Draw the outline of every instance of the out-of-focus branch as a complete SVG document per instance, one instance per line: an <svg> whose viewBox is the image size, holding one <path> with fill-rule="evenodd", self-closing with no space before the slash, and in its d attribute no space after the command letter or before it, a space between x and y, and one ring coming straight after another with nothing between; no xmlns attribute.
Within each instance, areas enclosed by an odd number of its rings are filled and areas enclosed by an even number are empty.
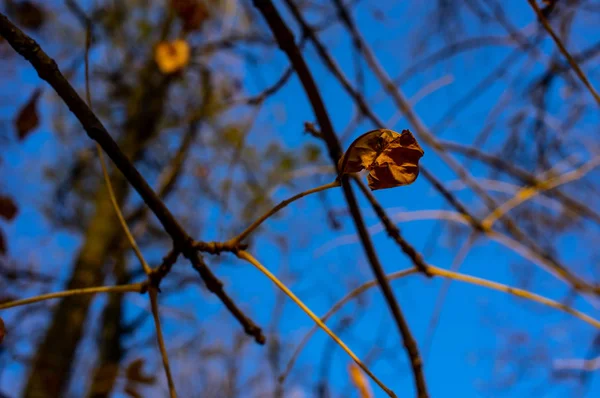
<svg viewBox="0 0 600 398"><path fill-rule="evenodd" d="M145 288L145 284L140 283L116 286L104 286L88 288L67 290L66 291L44 294L29 298L10 301L0 304L0 310L11 308L47 300L72 296L79 295L92 295L98 293L108 293L112 292L116 293L133 292L141 293Z"/></svg>
<svg viewBox="0 0 600 398"><path fill-rule="evenodd" d="M399 109L404 113L419 135L438 155L478 196L482 198L487 207L491 210L495 209L497 205L493 198L477 184L466 168L464 167L445 151L436 138L427 128L412 108L403 93L396 87L355 25L350 15L340 0L334 0L340 17L353 37L362 42L361 48L366 61L383 87L394 101ZM555 273L559 274L569 281L575 289L585 292L594 292L598 289L575 275L556 259L542 249L529 237L524 233L520 229L511 218L506 215L500 221L515 238L527 244L530 248L548 261L554 269Z"/></svg>
<svg viewBox="0 0 600 398"><path fill-rule="evenodd" d="M515 177L524 183L533 186L540 185L539 179L525 170L502 158L485 152L477 148L449 141L442 141L441 145L448 150L485 162L498 170L511 175ZM567 207L576 213L581 214L600 224L600 214L593 209L568 195L558 190L542 191L542 194L555 197L559 200Z"/></svg>
<svg viewBox="0 0 600 398"><path fill-rule="evenodd" d="M600 96L591 84L584 73L581 69L576 61L566 48L551 26L547 18L542 13L535 0L528 0L529 3L545 29L552 38L563 55L568 61L584 85L592 95L599 106L600 106Z"/></svg>

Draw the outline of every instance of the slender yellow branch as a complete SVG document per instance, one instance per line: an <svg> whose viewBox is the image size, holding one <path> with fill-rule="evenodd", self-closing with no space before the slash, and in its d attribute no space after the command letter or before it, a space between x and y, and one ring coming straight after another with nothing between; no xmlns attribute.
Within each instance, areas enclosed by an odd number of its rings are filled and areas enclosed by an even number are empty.
<svg viewBox="0 0 600 398"><path fill-rule="evenodd" d="M333 307L324 315L320 319L322 323L326 322L347 303L358 296L365 291L378 285L377 280L373 280L366 283L353 290L333 305ZM279 377L279 381L282 382L286 379L298 358L301 351L318 329L320 326L317 322L303 338L292 355L284 371ZM406 270L400 271L387 275L388 280L394 280L418 272L417 268L412 268Z"/></svg>
<svg viewBox="0 0 600 398"><path fill-rule="evenodd" d="M493 223L509 211L543 191L549 190L581 178L600 164L600 156L597 156L579 168L556 177L548 179L539 183L535 186L523 187L510 199L492 211L482 222L485 229L490 229Z"/></svg>
<svg viewBox="0 0 600 398"><path fill-rule="evenodd" d="M234 246L242 241L262 224L266 220L280 210L284 208L291 203L295 201L308 195L326 190L332 188L341 186L338 180L332 182L300 193L288 199L284 200L267 212L262 216L251 224L248 228L241 233L230 241Z"/></svg>
<svg viewBox="0 0 600 398"><path fill-rule="evenodd" d="M530 292L526 290L517 288L480 278L446 270L432 266L432 274L437 275L472 284L481 286L500 291L543 304L544 305L560 310L570 314L582 320L599 329L600 329L600 321L597 320L585 314L566 305L537 294Z"/></svg>
<svg viewBox="0 0 600 398"><path fill-rule="evenodd" d="M143 287L143 283L136 283L134 284L111 286L104 286L69 290L44 294L25 299L11 301L0 304L0 310L21 306L47 300L78 295L90 295L98 293L114 293L137 292L141 292Z"/></svg>
<svg viewBox="0 0 600 398"><path fill-rule="evenodd" d="M433 276L439 276L480 286L510 294L542 304L568 313L599 329L600 329L600 321L593 318L564 304L558 302L525 290L480 278L442 269L429 264L428 268ZM331 309L320 319L323 324L350 301L366 291L378 285L376 280L367 282L353 290L333 305ZM297 347L287 365L285 370L280 377L280 381L283 382L290 372L301 351L316 331L316 327L313 327L303 338ZM386 275L388 280L395 280L417 273L416 267L396 272Z"/></svg>
<svg viewBox="0 0 600 398"><path fill-rule="evenodd" d="M396 397L396 395L382 383L336 334L335 334L293 293L274 275L249 253L242 250L237 253L238 257L252 264L260 271L264 274L280 289L306 313L311 319L335 341L354 361L363 371L391 397ZM376 281L373 286L377 285Z"/></svg>
<svg viewBox="0 0 600 398"><path fill-rule="evenodd" d="M555 33L546 17L543 14L539 8L535 0L528 0L543 26L550 35L558 47L560 51L565 57L580 79L592 95L600 107L600 96L591 84L584 73L580 68L576 61L568 51L560 39Z"/></svg>
<svg viewBox="0 0 600 398"><path fill-rule="evenodd" d="M154 320L157 337L157 342L160 350L163 363L168 383L170 395L171 398L177 398L177 395L170 368L170 366L161 326L158 311L157 295L157 291L156 287L150 286L148 292L150 300L152 312Z"/></svg>
<svg viewBox="0 0 600 398"><path fill-rule="evenodd" d="M96 142L96 147L104 178L112 205L123 230L143 269L151 282L150 277L152 270L146 261L134 238L120 209L114 192L104 157L102 148L98 142ZM148 291L152 314L154 319L158 345L160 350L164 368L168 383L171 398L177 398L176 392L170 368L169 361L165 345L160 322L157 299L157 287L150 284ZM91 43L91 25L88 24L86 34L85 69L86 97L89 108L92 109L92 104L90 87L89 82L89 51Z"/></svg>
<svg viewBox="0 0 600 398"><path fill-rule="evenodd" d="M150 267L145 260L134 238L129 229L117 202L107 169L106 163L104 159L102 148L98 142L96 142L96 147L104 178L112 205L127 238L146 274L149 275L152 271ZM91 43L91 25L88 24L86 32L85 66L85 76L86 98L89 108L93 110L92 103L89 76L89 51Z"/></svg>

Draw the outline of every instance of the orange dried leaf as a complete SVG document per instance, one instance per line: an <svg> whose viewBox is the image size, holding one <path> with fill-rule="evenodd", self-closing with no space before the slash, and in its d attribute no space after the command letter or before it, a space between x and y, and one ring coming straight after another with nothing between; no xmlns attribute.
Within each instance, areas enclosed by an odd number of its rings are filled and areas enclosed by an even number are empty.
<svg viewBox="0 0 600 398"><path fill-rule="evenodd" d="M17 131L19 140L24 140L39 124L39 118L37 110L37 103L42 91L41 89L36 89L32 94L28 101L21 109L15 119L15 127Z"/></svg>
<svg viewBox="0 0 600 398"><path fill-rule="evenodd" d="M389 188L412 184L419 175L419 160L425 153L409 130L403 130L401 134L387 129L379 129L365 133L353 142L339 162L340 173L355 173L365 170L369 171L368 179L369 187L373 190Z"/></svg>
<svg viewBox="0 0 600 398"><path fill-rule="evenodd" d="M144 365L144 359L138 358L131 362L128 366L126 370L126 376L129 381L137 383L146 384L151 384L155 383L156 379L154 376L144 374L142 369Z"/></svg>
<svg viewBox="0 0 600 398"><path fill-rule="evenodd" d="M161 72L168 74L176 72L184 68L189 63L190 55L190 49L189 44L184 40L178 39L171 42L160 42L157 46L155 52L155 60Z"/></svg>
<svg viewBox="0 0 600 398"><path fill-rule="evenodd" d="M371 389L368 381L361 369L353 362L349 364L348 370L351 381L357 389L359 393L359 398L371 398L373 397Z"/></svg>

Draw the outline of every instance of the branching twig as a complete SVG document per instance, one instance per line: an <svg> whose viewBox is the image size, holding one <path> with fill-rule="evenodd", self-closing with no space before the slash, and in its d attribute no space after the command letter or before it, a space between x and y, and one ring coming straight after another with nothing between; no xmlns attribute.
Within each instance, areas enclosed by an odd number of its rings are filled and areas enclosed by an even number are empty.
<svg viewBox="0 0 600 398"><path fill-rule="evenodd" d="M366 373L391 397L396 397L396 395L381 382L355 354L351 351L349 347L319 319L300 299L291 292L287 286L283 283L249 253L245 251L239 251L237 254L238 257L248 262L254 266L265 275L296 304L324 331L349 355L362 370Z"/></svg>
<svg viewBox="0 0 600 398"><path fill-rule="evenodd" d="M158 345L160 350L164 368L167 378L169 388L170 398L176 398L177 396L170 368L168 356L165 345L161 327L158 309L157 296L157 288L154 286L150 286L148 290L149 297L151 305L151 309L155 325L157 340Z"/></svg>
<svg viewBox="0 0 600 398"><path fill-rule="evenodd" d="M172 238L174 246L186 256L194 264L193 258L197 255L193 246L193 240L182 227L169 210L113 139L101 122L66 79L59 69L55 61L46 54L37 42L23 32L10 21L4 14L0 13L0 33L16 51L31 63L41 78L50 84L82 125L90 138L98 143L160 221L166 232ZM220 283L214 274L206 266L198 265L203 270L201 274L208 287ZM227 309L235 308L237 313L242 313L221 288L218 295L223 300L227 300ZM249 322L241 324L245 330L261 330L245 316L242 318Z"/></svg>
<svg viewBox="0 0 600 398"><path fill-rule="evenodd" d="M486 227L491 227L493 223L509 211L543 191L553 189L559 186L581 178L600 164L600 156L597 156L577 169L559 176L540 182L534 186L524 187L519 190L514 196L492 211L481 223Z"/></svg>
<svg viewBox="0 0 600 398"><path fill-rule="evenodd" d="M327 145L331 161L337 166L338 161L342 155L341 147L316 84L308 67L294 40L294 36L270 0L254 0L254 5L261 13L267 22L280 47L286 54L294 67L312 107L318 123L322 131L323 138ZM417 392L419 397L424 398L428 396L426 384L422 370L422 361L414 338L390 287L366 229L357 201L347 176L341 177L341 183L345 198L372 270L379 282L380 287L398 328L411 363ZM287 0L286 2L290 8L296 8L292 1Z"/></svg>
<svg viewBox="0 0 600 398"><path fill-rule="evenodd" d="M228 242L234 246L235 246L244 240L266 220L282 209L289 205L291 203L306 196L332 188L339 187L340 184L338 180L325 184L318 187L307 190L282 201L264 214L241 233Z"/></svg>
<svg viewBox="0 0 600 398"><path fill-rule="evenodd" d="M333 305L333 307L324 315L320 319L322 323L326 322L348 302L355 298L363 292L377 285L377 280L373 280L368 282L353 290ZM291 371L301 351L318 329L318 325L314 325L311 329L303 338L295 350L287 364L284 372L280 375L279 380L281 382L285 381L285 380ZM396 272L388 275L386 279L391 280L400 278L419 271L417 268L413 268Z"/></svg>
<svg viewBox="0 0 600 398"><path fill-rule="evenodd" d="M543 14L539 8L535 0L528 0L529 3L545 29L552 38L558 47L561 53L563 54L582 82L592 95L599 106L600 106L600 96L591 84L573 57L568 51L560 39L554 31L546 17Z"/></svg>
<svg viewBox="0 0 600 398"><path fill-rule="evenodd" d="M537 302L544 305L563 311L572 315L599 329L600 329L600 321L589 316L564 304L530 292L526 290L513 287L481 278L476 277L446 270L430 265L429 269L433 276L439 276L496 290L522 298ZM366 291L376 286L377 282L375 279L364 284L353 290L333 305L332 308L320 319L324 323L329 319L350 301ZM301 350L316 331L318 327L314 326L303 338L294 352L286 367L285 372L279 377L282 381L286 378L294 364ZM416 268L411 268L404 270L392 273L385 277L389 280L396 280L418 272Z"/></svg>

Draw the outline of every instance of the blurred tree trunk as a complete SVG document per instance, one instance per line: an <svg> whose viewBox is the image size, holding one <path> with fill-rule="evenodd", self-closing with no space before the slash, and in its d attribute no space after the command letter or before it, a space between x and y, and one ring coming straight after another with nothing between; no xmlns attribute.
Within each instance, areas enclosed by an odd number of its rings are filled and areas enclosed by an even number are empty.
<svg viewBox="0 0 600 398"><path fill-rule="evenodd" d="M84 328L92 296L84 295L68 297L60 301L55 310L47 332L39 346L31 368L23 396L32 398L55 397L62 396L69 383L71 370ZM105 184L101 183L95 194L94 211L84 236L84 241L76 260L66 288L72 289L102 285L105 277L105 264L115 243L122 235L122 230L114 211ZM152 139L156 137L168 90L171 79L160 74L151 60L141 71L136 90L129 99L127 109L127 117L123 135L119 144L124 153L134 161L138 159ZM127 180L116 170L111 176L117 202L122 206L130 190Z"/></svg>
<svg viewBox="0 0 600 398"><path fill-rule="evenodd" d="M99 338L98 361L92 375L92 381L87 396L90 398L97 398L108 397L114 388L115 383L119 372L121 362L125 354L122 339L125 334L125 328L123 322L123 294L111 294L108 298L101 320L102 325ZM130 282L130 277L126 269L126 254L123 249L123 245L118 245L116 250L120 250L117 256L113 272L117 284L125 284Z"/></svg>

